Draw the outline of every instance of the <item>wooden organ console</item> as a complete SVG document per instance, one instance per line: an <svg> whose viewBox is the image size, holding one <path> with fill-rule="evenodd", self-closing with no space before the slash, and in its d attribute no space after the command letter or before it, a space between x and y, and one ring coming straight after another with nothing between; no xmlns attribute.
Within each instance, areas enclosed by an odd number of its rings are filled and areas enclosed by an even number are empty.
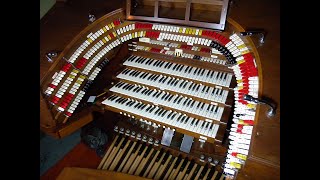
<svg viewBox="0 0 320 180"><path fill-rule="evenodd" d="M111 136L110 144L98 168L154 179L234 179L244 165L249 153L251 136L259 106L254 102L245 101L243 96L247 94L256 98L261 95L261 69L259 56L250 38L241 36L239 32L245 31L234 20L225 18L228 1L224 0L211 2L190 0L172 1L146 1L145 5L154 3L154 11L148 16L140 16L138 12L149 13L150 9L140 12L138 2L128 0L126 10L118 9L98 19L78 34L59 56L42 81L40 93L41 115L40 129L47 133L59 138L66 136L95 119L101 121L102 126ZM211 6L219 6L221 15L217 22L202 23L195 14L190 12L197 2ZM168 19L162 10L166 8L166 3L185 3L186 10L184 19L170 11L166 11L179 20Z"/></svg>

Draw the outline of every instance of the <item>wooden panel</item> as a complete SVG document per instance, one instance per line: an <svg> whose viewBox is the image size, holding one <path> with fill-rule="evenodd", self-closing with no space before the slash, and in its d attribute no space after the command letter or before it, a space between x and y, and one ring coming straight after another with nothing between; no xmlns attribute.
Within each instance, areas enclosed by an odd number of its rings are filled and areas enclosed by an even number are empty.
<svg viewBox="0 0 320 180"><path fill-rule="evenodd" d="M88 113L77 120L76 120L72 123L71 124L60 129L59 130L59 134L60 138L62 138L74 132L80 128L87 124L93 120L93 117L90 111L89 113Z"/></svg>
<svg viewBox="0 0 320 180"><path fill-rule="evenodd" d="M252 137L251 145L250 150L250 156L255 157L261 158L262 161L266 160L265 164L266 163L280 164L280 128L275 126L264 126L259 124L254 127L255 129L254 133ZM269 162L266 161L271 161Z"/></svg>
<svg viewBox="0 0 320 180"><path fill-rule="evenodd" d="M252 160L247 160L245 165L243 169L241 169L241 170L237 177L237 180L279 180L280 178L280 167L274 167L259 163L256 162Z"/></svg>
<svg viewBox="0 0 320 180"><path fill-rule="evenodd" d="M56 122L55 122L51 113L48 105L46 101L43 97L42 93L40 91L40 126L44 128L51 128L55 126L56 124Z"/></svg>
<svg viewBox="0 0 320 180"><path fill-rule="evenodd" d="M148 178L141 177L127 174L123 173L110 171L106 170L100 170L84 168L68 167L66 167L57 178L57 180L82 180L88 179L103 180L107 179L118 180L126 179L135 180L148 180Z"/></svg>

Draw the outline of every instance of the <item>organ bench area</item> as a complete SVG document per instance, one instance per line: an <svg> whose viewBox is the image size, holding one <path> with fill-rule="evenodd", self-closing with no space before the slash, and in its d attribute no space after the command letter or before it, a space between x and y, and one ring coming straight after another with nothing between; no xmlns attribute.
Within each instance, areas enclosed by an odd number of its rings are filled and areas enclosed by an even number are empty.
<svg viewBox="0 0 320 180"><path fill-rule="evenodd" d="M248 94L258 98L259 88L258 68L256 63L258 56L250 38L240 36L238 31L244 31L237 23L228 18L225 32L214 31L208 28L192 27L161 23L127 20L124 9L118 9L100 18L83 30L62 52L41 82L40 100L41 106L41 118L40 126L43 131L61 139L94 119L100 122L101 127L108 132L110 144L98 168L154 179L234 179L244 165L249 151L249 146L257 108L256 104L243 100L243 95Z"/></svg>

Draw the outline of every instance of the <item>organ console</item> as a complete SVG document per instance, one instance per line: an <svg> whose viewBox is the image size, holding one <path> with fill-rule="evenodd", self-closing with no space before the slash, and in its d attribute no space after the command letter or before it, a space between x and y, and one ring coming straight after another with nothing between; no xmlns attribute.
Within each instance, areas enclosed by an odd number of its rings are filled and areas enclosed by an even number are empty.
<svg viewBox="0 0 320 180"><path fill-rule="evenodd" d="M154 179L235 179L244 165L249 153L251 136L259 108L256 101L248 101L247 97L258 98L261 94L261 68L259 56L251 39L240 34L244 29L231 19L227 19L228 0L208 1L183 0L179 1L161 0L151 1L127 1L126 10L118 9L98 19L87 27L61 52L41 83L40 97L41 109L41 117L40 128L45 132L60 139L94 120L102 121L102 127L108 131L112 139L98 168ZM174 15L172 11L166 11L171 3L179 8L181 3L185 4L185 17L181 19L180 15ZM205 17L206 22L202 22L196 14L197 10L219 15L220 18L211 20ZM204 6L220 7L219 11L208 12ZM151 6L155 11L150 14L151 9L139 10L142 4L147 7ZM175 19L167 18L166 13Z"/></svg>

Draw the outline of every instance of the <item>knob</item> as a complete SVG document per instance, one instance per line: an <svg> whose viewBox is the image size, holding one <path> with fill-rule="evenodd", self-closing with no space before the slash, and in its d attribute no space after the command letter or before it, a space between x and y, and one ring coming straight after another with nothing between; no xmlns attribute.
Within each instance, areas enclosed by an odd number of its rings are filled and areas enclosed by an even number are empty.
<svg viewBox="0 0 320 180"><path fill-rule="evenodd" d="M146 140L147 138L147 136L145 135L143 135L143 140Z"/></svg>
<svg viewBox="0 0 320 180"><path fill-rule="evenodd" d="M124 132L124 128L120 128L120 132Z"/></svg>
<svg viewBox="0 0 320 180"><path fill-rule="evenodd" d="M118 131L118 126L115 126L114 129L116 131Z"/></svg>
<svg viewBox="0 0 320 180"><path fill-rule="evenodd" d="M127 128L126 133L129 134L130 132L129 128L128 130Z"/></svg>
<svg viewBox="0 0 320 180"><path fill-rule="evenodd" d="M200 159L203 160L205 159L205 157L202 153L202 155L200 155Z"/></svg>
<svg viewBox="0 0 320 180"><path fill-rule="evenodd" d="M139 132L137 135L137 138L141 138L141 134Z"/></svg>
<svg viewBox="0 0 320 180"><path fill-rule="evenodd" d="M131 135L135 136L135 134L136 134L134 130L133 132L132 130Z"/></svg>
<svg viewBox="0 0 320 180"><path fill-rule="evenodd" d="M150 129L150 125L147 125L147 126L146 130L149 131Z"/></svg>
<svg viewBox="0 0 320 180"><path fill-rule="evenodd" d="M211 163L213 159L211 158L213 157L208 157L208 162Z"/></svg>
<svg viewBox="0 0 320 180"><path fill-rule="evenodd" d="M154 144L159 144L159 140L157 140L159 139L155 140Z"/></svg>

